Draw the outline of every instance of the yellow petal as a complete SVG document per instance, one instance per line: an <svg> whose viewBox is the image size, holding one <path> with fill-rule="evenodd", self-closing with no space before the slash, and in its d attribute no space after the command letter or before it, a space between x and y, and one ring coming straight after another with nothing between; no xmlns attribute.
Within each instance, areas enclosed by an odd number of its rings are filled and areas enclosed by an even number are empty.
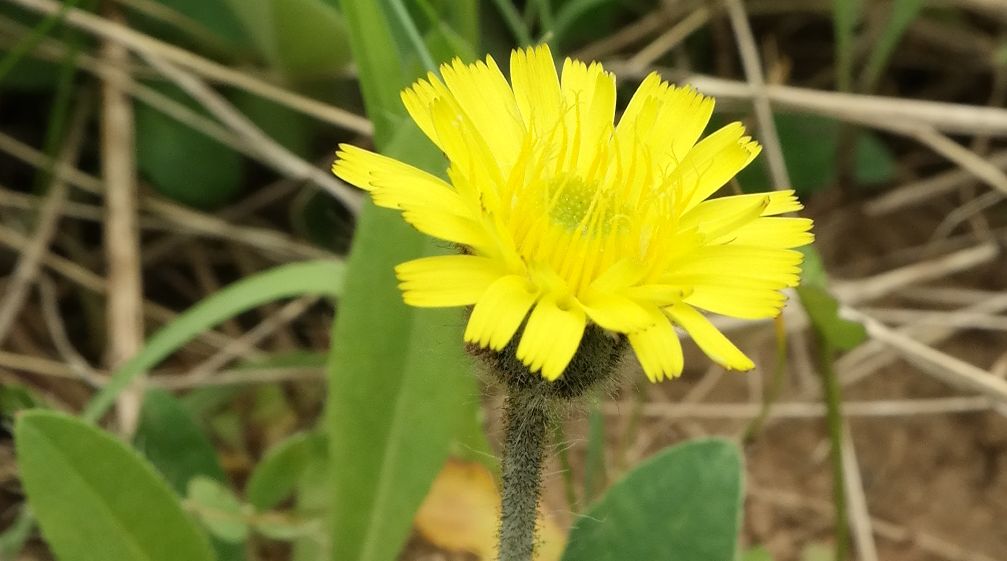
<svg viewBox="0 0 1007 561"><path fill-rule="evenodd" d="M370 192L375 203L379 206L395 209L433 209L461 216L468 216L471 212L452 187L437 177L414 167L385 156L347 144L340 144L332 170L339 177L345 181Z"/></svg>
<svg viewBox="0 0 1007 561"><path fill-rule="evenodd" d="M696 143L709 121L714 107L714 100L700 94L691 87L676 87L662 81L657 73L651 73L643 81L629 103L619 122L616 133L625 160L629 160L629 151L635 145L642 144L656 157L653 163L658 170L664 170L669 166L677 166Z"/></svg>
<svg viewBox="0 0 1007 561"><path fill-rule="evenodd" d="M727 287L710 284L695 286L694 291L682 300L688 304L717 314L746 319L766 319L778 316L786 302L786 297L777 290L770 290L747 287Z"/></svg>
<svg viewBox="0 0 1007 561"><path fill-rule="evenodd" d="M487 56L486 60L465 66L457 57L449 64L444 64L440 68L444 81L462 111L466 114L474 129L478 131L494 156L500 160L504 170L509 169L516 158L524 132L523 122L512 90L492 58Z"/></svg>
<svg viewBox="0 0 1007 561"><path fill-rule="evenodd" d="M595 323L605 329L622 333L627 333L641 330L655 323L655 317L661 318L660 312L656 306L646 307L640 303L624 295L608 292L591 291L581 300L588 317Z"/></svg>
<svg viewBox="0 0 1007 561"><path fill-rule="evenodd" d="M512 50L510 69L511 82L516 100L527 129L543 134L555 127L561 113L561 103L559 81L554 59L548 45L544 44L539 46Z"/></svg>
<svg viewBox="0 0 1007 561"><path fill-rule="evenodd" d="M677 334L670 321L662 316L661 320L648 329L629 334L628 339L647 377L653 382L658 382L665 378L679 377L683 368L683 355L681 345Z"/></svg>
<svg viewBox="0 0 1007 561"><path fill-rule="evenodd" d="M723 236L730 237L731 233L740 227L762 216L771 201L767 195L753 196L724 197L704 201L686 213L681 219L679 227L683 229L696 228L699 233L706 237L709 242L714 243Z"/></svg>
<svg viewBox="0 0 1007 561"><path fill-rule="evenodd" d="M576 302L565 299L558 301L554 295L546 295L538 303L533 310L524 329L517 351L517 357L533 372L541 371L543 376L549 380L555 380L561 375L576 352L582 337L586 324L585 313Z"/></svg>
<svg viewBox="0 0 1007 561"><path fill-rule="evenodd" d="M708 355L711 359L727 369L736 370L750 370L754 367L754 363L721 333L710 321L694 308L686 304L679 304L666 309L671 318L688 333L704 353Z"/></svg>
<svg viewBox="0 0 1007 561"><path fill-rule="evenodd" d="M796 250L751 246L735 244L702 247L678 260L670 272L661 279L670 284L679 284L673 279L682 275L696 274L717 275L725 278L738 277L774 280L785 276L793 281L800 270L799 266L803 260L803 255Z"/></svg>
<svg viewBox="0 0 1007 561"><path fill-rule="evenodd" d="M594 163L598 151L606 145L607 137L612 132L615 108L616 86L614 75L605 71L599 63L587 64L567 58L564 62L561 78L561 88L563 100L563 116L569 137L565 156L569 158L567 165L578 170L582 176L586 176Z"/></svg>
<svg viewBox="0 0 1007 561"><path fill-rule="evenodd" d="M729 180L748 165L761 151L760 145L745 134L744 127L739 123L732 123L722 128L700 141L685 157L676 169L676 180L680 185L686 198L685 209L692 208L721 188Z"/></svg>
<svg viewBox="0 0 1007 561"><path fill-rule="evenodd" d="M527 279L516 275L509 275L500 278L490 285L477 302L469 319L464 336L465 341L498 351L503 349L509 342L525 318L538 296L537 292Z"/></svg>
<svg viewBox="0 0 1007 561"><path fill-rule="evenodd" d="M409 87L403 90L400 95L402 102L410 116L429 139L445 152L433 122L432 109L435 101L442 100L457 107L457 105L448 89L433 72L428 72L426 79L419 79Z"/></svg>
<svg viewBox="0 0 1007 561"><path fill-rule="evenodd" d="M493 245L490 237L485 227L481 223L469 218L432 210L423 209L403 212L403 218L420 231L433 237L478 249L484 252L490 251Z"/></svg>
<svg viewBox="0 0 1007 561"><path fill-rule="evenodd" d="M733 244L784 249L794 248L810 244L814 241L814 235L811 231L813 224L812 219L784 217L764 217L753 221L734 231L731 235Z"/></svg>
<svg viewBox="0 0 1007 561"><path fill-rule="evenodd" d="M397 266L395 270L406 303L418 307L449 307L475 304L483 293L502 273L498 263L491 259L470 255L447 255L422 258L406 262Z"/></svg>

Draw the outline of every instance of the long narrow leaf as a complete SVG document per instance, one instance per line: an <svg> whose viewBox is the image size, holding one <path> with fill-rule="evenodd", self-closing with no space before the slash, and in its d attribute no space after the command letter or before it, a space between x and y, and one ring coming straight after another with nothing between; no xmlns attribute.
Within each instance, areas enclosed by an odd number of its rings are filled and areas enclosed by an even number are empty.
<svg viewBox="0 0 1007 561"><path fill-rule="evenodd" d="M415 512L447 456L450 445L475 397L475 384L462 351L461 318L457 311L414 310L403 305L392 269L401 262L435 252L436 246L404 223L396 213L368 204L362 212L348 266L346 284L334 330L329 378L328 426L330 457L332 560L393 561L407 538ZM375 144L383 153L438 174L444 170L443 158L411 123L406 124L398 93L408 80L401 69L393 29L401 29L391 19L404 16L378 0L352 0L341 4L351 32L351 44L356 60L368 113L375 125Z"/></svg>
<svg viewBox="0 0 1007 561"><path fill-rule="evenodd" d="M870 53L861 78L861 89L865 92L870 92L875 88L880 77L896 47L911 23L915 20L923 6L923 0L895 0L892 6L891 16L888 20L882 33Z"/></svg>
<svg viewBox="0 0 1007 561"><path fill-rule="evenodd" d="M239 281L211 295L181 315L150 338L143 350L117 370L103 389L92 399L83 412L83 418L92 421L99 419L114 402L119 393L136 377L154 366L205 330L240 313L274 300L308 294L317 294L337 297L342 290L344 266L341 262L320 260L283 265Z"/></svg>
<svg viewBox="0 0 1007 561"><path fill-rule="evenodd" d="M850 91L852 84L852 70L856 27L861 18L862 0L833 0L833 16L836 57L836 76L837 88L841 91Z"/></svg>

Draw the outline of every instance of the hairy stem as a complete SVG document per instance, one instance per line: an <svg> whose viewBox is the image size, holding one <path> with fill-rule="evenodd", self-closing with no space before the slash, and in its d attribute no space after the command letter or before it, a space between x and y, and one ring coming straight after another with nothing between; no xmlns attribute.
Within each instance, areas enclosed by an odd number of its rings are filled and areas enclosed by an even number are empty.
<svg viewBox="0 0 1007 561"><path fill-rule="evenodd" d="M541 489L541 477L547 426L549 421L547 398L535 392L512 389L505 403L505 440L502 477L503 482L499 561L530 561L534 550L538 507Z"/></svg>

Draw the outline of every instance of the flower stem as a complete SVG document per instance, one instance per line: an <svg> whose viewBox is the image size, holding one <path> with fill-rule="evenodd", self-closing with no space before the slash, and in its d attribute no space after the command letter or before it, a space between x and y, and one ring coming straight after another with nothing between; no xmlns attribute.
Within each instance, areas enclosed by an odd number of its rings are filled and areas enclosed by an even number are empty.
<svg viewBox="0 0 1007 561"><path fill-rule="evenodd" d="M505 404L505 438L502 479L503 483L499 561L531 561L534 548L546 432L549 419L547 397L532 391L511 389Z"/></svg>
<svg viewBox="0 0 1007 561"><path fill-rule="evenodd" d="M833 475L833 497L835 508L835 561L843 561L847 560L848 524L846 500L844 483L843 452L842 448L843 434L843 419L841 409L841 391L834 368L835 348L823 335L819 342L820 362L819 366L823 380L824 398L826 406L826 418L831 446L831 455Z"/></svg>

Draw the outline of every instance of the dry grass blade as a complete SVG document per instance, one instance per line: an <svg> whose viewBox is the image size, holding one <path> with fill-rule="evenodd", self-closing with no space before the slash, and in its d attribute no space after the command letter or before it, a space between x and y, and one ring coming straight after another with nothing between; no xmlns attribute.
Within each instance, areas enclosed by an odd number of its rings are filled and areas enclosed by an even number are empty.
<svg viewBox="0 0 1007 561"><path fill-rule="evenodd" d="M68 189L65 179L54 175L47 189L45 198L39 210L36 226L31 238L31 242L22 252L8 281L0 303L0 346L2 346L11 327L17 318L24 304L32 284L36 279L39 272L41 259L56 232L62 208L65 202ZM78 103L71 122L62 151L57 160L59 164L74 165L79 155L84 137L85 125L92 110L93 95L84 95Z"/></svg>
<svg viewBox="0 0 1007 561"><path fill-rule="evenodd" d="M222 96L214 91L201 80L192 74L157 56L141 53L148 63L202 104L210 112L240 135L245 138L261 158L283 173L293 177L309 180L322 187L355 214L359 211L362 202L359 193L329 173L319 169L287 149L264 133L249 119L236 109Z"/></svg>
<svg viewBox="0 0 1007 561"><path fill-rule="evenodd" d="M296 258L334 258L332 253L295 239L288 235L274 230L232 224L213 215L194 210L153 195L146 195L140 201L141 207L169 221L176 227L188 232L224 239L277 253L284 258L292 256ZM63 162L51 164L52 160L43 153L0 131L0 150L9 154L22 161L39 168L53 165L53 174L62 178L72 185L92 194L101 196L103 192L102 182L97 178Z"/></svg>
<svg viewBox="0 0 1007 561"><path fill-rule="evenodd" d="M745 9L740 0L725 0L728 12L740 54L745 75L754 95L753 100L756 117L766 152L770 175L776 189L788 188L791 184L773 114L766 88L766 84L758 50Z"/></svg>
<svg viewBox="0 0 1007 561"><path fill-rule="evenodd" d="M699 6L686 17L663 33L629 59L626 63L638 72L643 72L659 58L680 44L709 21L712 11L706 6Z"/></svg>
<svg viewBox="0 0 1007 561"><path fill-rule="evenodd" d="M955 397L926 399L847 401L843 403L843 412L845 417L900 417L971 413L990 410L995 404L985 396L973 397ZM671 420L694 419L725 419L750 420L759 415L762 407L759 403L666 403L644 403L640 413L645 416ZM775 403L768 417L775 419L817 419L825 416L825 407L821 402L801 401ZM604 404L603 409L607 415L622 415L632 405L625 402Z"/></svg>
<svg viewBox="0 0 1007 561"><path fill-rule="evenodd" d="M950 561L1002 561L989 556L974 552L930 534L909 528L878 518L871 518L872 530L877 536L905 546L914 546L931 555ZM834 517L833 507L828 503L783 490L763 488L750 483L746 485L749 497L780 507L791 509L811 510L827 521Z"/></svg>
<svg viewBox="0 0 1007 561"><path fill-rule="evenodd" d="M106 298L106 321L107 337L106 360L113 370L137 353L143 347L144 327L142 307L143 298L138 217L138 182L136 157L135 122L132 102L121 86L128 78L122 67L129 58L128 50L118 42L106 41L102 49L102 56L109 66L120 70L109 73L102 85L101 138L101 161L104 184L106 217L103 223L103 240L109 289ZM120 430L125 437L130 438L137 427L143 399L142 381L139 377L136 382L119 395L116 406ZM110 19L124 22L124 18L115 8L109 7Z"/></svg>
<svg viewBox="0 0 1007 561"><path fill-rule="evenodd" d="M865 213L870 216L879 216L931 201L936 197L953 191L972 179L974 175L968 171L960 169L956 169L916 181L888 191L865 204L863 208ZM1007 167L1007 151L1000 151L986 158L987 162L1001 170Z"/></svg>
<svg viewBox="0 0 1007 561"><path fill-rule="evenodd" d="M779 109L811 113L880 128L890 123L906 123L910 125L928 125L941 132L969 135L1007 136L1007 109L982 106L825 91L791 86L768 84L765 92L772 105ZM698 74L683 75L671 69L659 69L666 76L691 84L702 92L722 100L752 100L757 94L750 85L744 82ZM608 65L624 78L641 76L622 61L612 61Z"/></svg>
<svg viewBox="0 0 1007 561"><path fill-rule="evenodd" d="M860 466L856 454L856 448L850 430L848 422L844 421L842 438L844 486L847 500L850 525L853 540L858 554L858 561L878 561L878 554L873 535L872 522L867 505L867 501L861 476Z"/></svg>
<svg viewBox="0 0 1007 561"><path fill-rule="evenodd" d="M367 135L373 133L369 120L344 110L298 94L199 56L180 48L135 31L127 27L77 9L69 9L64 20L70 25L98 36L121 44L138 53L159 57L182 66L211 79L238 87L286 106L292 109L355 132ZM7 0L12 3L42 14L52 14L60 11L60 4L52 0Z"/></svg>
<svg viewBox="0 0 1007 561"><path fill-rule="evenodd" d="M841 307L841 314L851 319L862 323L871 337L890 346L918 365L933 376L955 387L982 393L996 400L1001 407L1007 406L1007 380L1001 379L978 367L926 345L884 325L861 312L848 307Z"/></svg>

